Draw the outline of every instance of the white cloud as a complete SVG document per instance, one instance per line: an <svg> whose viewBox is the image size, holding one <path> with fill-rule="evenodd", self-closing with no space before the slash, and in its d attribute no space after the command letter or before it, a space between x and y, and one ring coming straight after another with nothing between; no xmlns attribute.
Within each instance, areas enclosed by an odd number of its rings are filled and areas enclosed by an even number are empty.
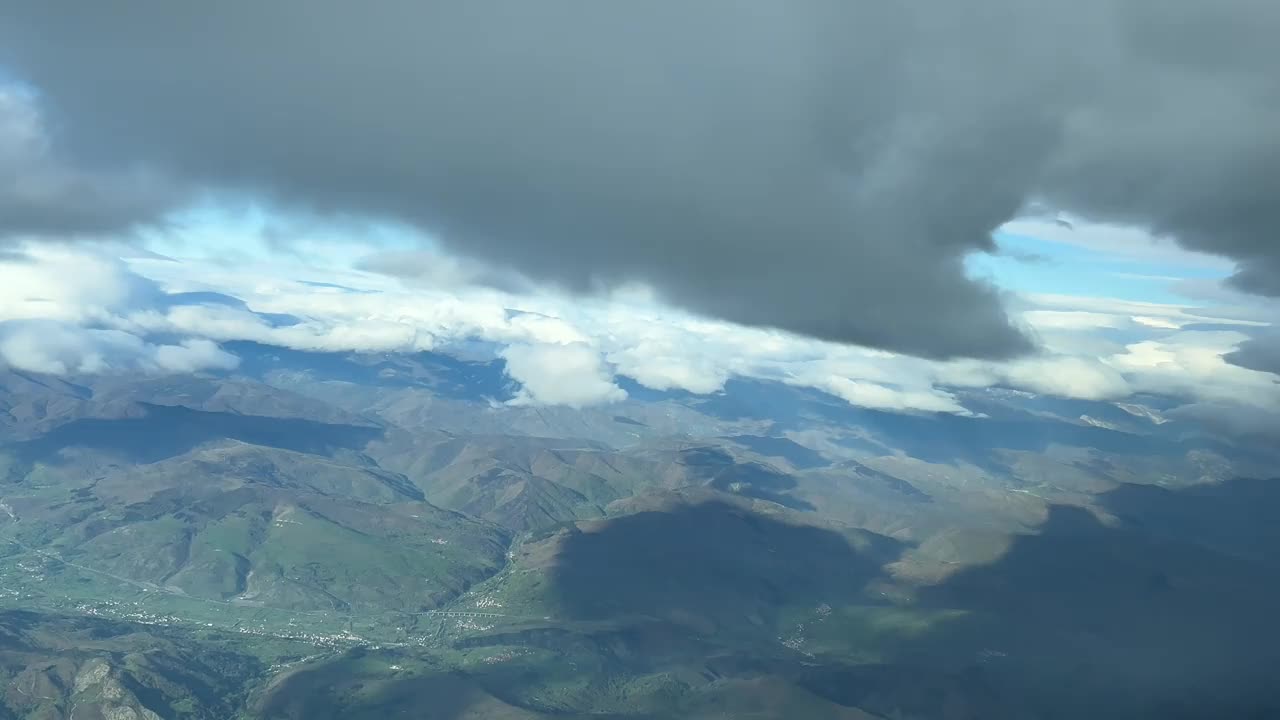
<svg viewBox="0 0 1280 720"><path fill-rule="evenodd" d="M152 353L154 365L159 369L172 373L188 373L204 370L231 370L238 366L239 358L221 349L216 343L201 339L187 339L176 345L154 345Z"/></svg>
<svg viewBox="0 0 1280 720"><path fill-rule="evenodd" d="M29 372L56 374L88 374L118 372L176 373L232 369L239 360L205 338L186 338L174 344L147 342L123 316L133 307L146 306L163 295L153 283L129 271L125 263L104 254L104 249L70 245L42 244L19 247L0 260L0 363L8 367Z"/></svg>
<svg viewBox="0 0 1280 720"><path fill-rule="evenodd" d="M818 389L840 398L853 405L873 409L892 411L918 411L939 413L970 414L951 394L938 390L905 390L867 381L862 381L834 375L823 377L789 380L788 382Z"/></svg>
<svg viewBox="0 0 1280 720"><path fill-rule="evenodd" d="M777 369L786 384L813 388L837 397L855 406L888 411L969 414L953 394L935 386L935 362L854 347L829 346L821 348L822 356L812 359L801 357L777 363Z"/></svg>
<svg viewBox="0 0 1280 720"><path fill-rule="evenodd" d="M201 336L220 341L249 341L311 352L405 352L429 350L435 345L435 336L412 323L378 318L367 318L357 321L347 321L340 319L306 320L277 328L255 313L241 309L217 305L176 306L163 315L152 312L139 313L128 318L128 322L155 332L162 331Z"/></svg>
<svg viewBox="0 0 1280 720"><path fill-rule="evenodd" d="M119 260L75 246L48 244L32 244L18 247L8 257L0 257L0 320L48 319L77 323L104 319L155 292L151 284L130 272Z"/></svg>
<svg viewBox="0 0 1280 720"><path fill-rule="evenodd" d="M1183 323L1165 318L1141 316L1133 316L1133 321L1143 326L1160 329L1179 329L1186 323Z"/></svg>
<svg viewBox="0 0 1280 720"><path fill-rule="evenodd" d="M958 361L937 366L936 379L940 384L971 388L1001 386L1041 394L1073 399L1092 400L1120 399L1132 392L1123 374L1096 358L1060 355L1050 355L1024 359L1005 363L985 363L970 361Z"/></svg>
<svg viewBox="0 0 1280 720"><path fill-rule="evenodd" d="M676 352L673 348L649 341L642 341L635 346L611 353L607 359L618 367L618 372L651 389L662 391L678 389L697 394L709 394L722 390L731 373L719 366L709 357L691 356L687 353Z"/></svg>
<svg viewBox="0 0 1280 720"><path fill-rule="evenodd" d="M1034 310L1022 312L1022 318L1033 327L1039 329L1064 330L1090 330L1102 328L1122 328L1130 326L1128 318L1114 314L1083 311L1047 310Z"/></svg>
<svg viewBox="0 0 1280 720"><path fill-rule="evenodd" d="M1228 403L1240 406L1280 410L1280 384L1275 375L1239 367L1226 362L1224 356L1238 347L1249 336L1236 332L1210 331L1183 331L1158 340L1145 341L1128 345L1125 351L1108 359L1108 363L1126 374L1134 390L1175 395L1206 403Z"/></svg>
<svg viewBox="0 0 1280 720"><path fill-rule="evenodd" d="M131 263L141 272L155 274L167 291L222 291L245 301L252 312L222 307L175 308L166 317L130 318L157 330L167 322L178 330L222 340L246 340L312 351L411 352L431 349L451 340L477 339L506 344L563 344L588 342L589 336L562 315L562 303L555 297L516 297L483 288L445 289L407 286L378 274L326 272L286 265L269 267L266 275L188 263L168 263L141 258ZM301 320L295 324L277 328L261 319L259 313L291 315Z"/></svg>
<svg viewBox="0 0 1280 720"><path fill-rule="evenodd" d="M512 345L500 352L506 363L507 374L521 384L521 389L511 403L519 405L561 405L577 408L625 400L628 394L615 384L598 351L582 343L564 345Z"/></svg>
<svg viewBox="0 0 1280 720"><path fill-rule="evenodd" d="M1087 400L1104 400L1124 398L1131 394L1131 388L1122 374L1106 364L1097 360L1078 357L1052 357L1015 361L1002 368L1001 376L1014 388L1055 396Z"/></svg>
<svg viewBox="0 0 1280 720"><path fill-rule="evenodd" d="M522 385L516 403L584 406L626 398L614 380L615 371L649 388L714 394L732 377L764 378L817 389L861 407L908 412L968 413L960 399L946 388L1004 387L1067 398L1122 401L1137 392L1155 393L1205 405L1280 410L1280 398L1274 376L1228 365L1222 358L1246 337L1240 333L1177 330L1204 322L1266 324L1266 309L1219 318L1217 308L1056 295L1021 297L1022 319L1039 332L1047 351L1041 356L1000 363L973 361L935 362L705 319L662 306L642 287L596 299L567 298L549 291L520 295L469 286L429 287L359 270L309 267L298 258L259 269L135 256L122 262L85 246L43 246L22 257L0 258L0 320L56 320L46 333L8 331L4 336L4 363L41 372L107 372L120 367L150 372L179 372L230 367L234 360L214 343L244 340L308 351L416 352L475 338L503 346L509 374ZM222 292L246 304L171 305L164 292ZM158 344L148 339L161 334L181 338ZM291 321L272 320L267 314L291 315Z"/></svg>
<svg viewBox="0 0 1280 720"><path fill-rule="evenodd" d="M297 315L301 323L275 328L253 313L233 308L176 308L168 314L172 331L220 340L244 339L308 350L420 351L470 337L516 347L575 346L571 354L585 356L582 347L591 346L591 376L605 379L588 384L581 399L562 395L566 391L537 382L549 369L525 373L531 380L522 401L583 403L608 395L615 387L608 372L595 372L601 354L619 372L650 388L707 394L718 391L733 376L779 379L822 390L858 406L901 411L964 413L966 408L944 386L980 388L996 385L1062 397L1089 400L1121 400L1137 389L1152 392L1181 391L1196 381L1192 366L1163 375L1143 371L1136 386L1130 346L1097 332L1116 329L1157 342L1173 328L1207 320L1192 306L1048 295L1031 296L1023 319L1040 330L1049 355L1003 363L967 361L939 363L700 318L658 305L650 294L638 291L600 299L569 299L547 292L525 297L474 288L441 289L389 282L385 276L347 275L333 281L361 289L358 293L306 285L274 270L270 276L237 275L223 279L239 288L236 292L254 311ZM186 271L186 288L202 271L143 261L173 276ZM517 361L534 355L518 348L510 353ZM536 354L541 358L555 353L547 349Z"/></svg>
<svg viewBox="0 0 1280 720"><path fill-rule="evenodd" d="M0 364L22 371L57 375L76 374L94 374L136 371L152 373L188 373L205 370L230 370L238 365L238 359L207 340L186 340L176 344L153 344L131 334L117 330L85 328L51 320L12 321L0 324Z"/></svg>
<svg viewBox="0 0 1280 720"><path fill-rule="evenodd" d="M651 312L607 312L593 321L608 330L600 335L599 341L609 349L608 360L617 367L618 372L649 388L661 391L680 389L697 394L707 394L719 391L734 373L730 366L744 355L724 346L733 344L733 338L712 327L701 326L684 316L661 317Z"/></svg>
<svg viewBox="0 0 1280 720"><path fill-rule="evenodd" d="M588 338L576 327L560 318L534 313L521 313L510 319L509 324L510 332L513 337L520 337L526 341L564 345L589 342Z"/></svg>

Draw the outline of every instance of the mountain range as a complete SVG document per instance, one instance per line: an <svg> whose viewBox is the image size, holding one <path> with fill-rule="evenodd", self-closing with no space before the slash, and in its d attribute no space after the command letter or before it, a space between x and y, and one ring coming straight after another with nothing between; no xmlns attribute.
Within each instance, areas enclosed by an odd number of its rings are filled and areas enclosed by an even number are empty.
<svg viewBox="0 0 1280 720"><path fill-rule="evenodd" d="M1138 718L1269 717L1280 711L1272 670L1280 661L1280 535L1273 520L1280 505L1275 456L1116 406L989 391L966 399L986 417L897 414L855 408L822 393L777 382L735 380L711 397L636 388L621 402L582 410L515 403L500 359L465 360L445 354L392 355L303 353L244 343L233 348L245 360L235 372L175 377L63 377L0 371L0 718L588 718Z"/></svg>

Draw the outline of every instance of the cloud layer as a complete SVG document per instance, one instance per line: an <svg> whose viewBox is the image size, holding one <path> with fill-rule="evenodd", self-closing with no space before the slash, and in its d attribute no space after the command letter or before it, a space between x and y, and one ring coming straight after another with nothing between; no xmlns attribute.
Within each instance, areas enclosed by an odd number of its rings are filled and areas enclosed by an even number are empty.
<svg viewBox="0 0 1280 720"><path fill-rule="evenodd" d="M116 173L153 165L196 184L245 189L319 211L395 217L433 231L451 250L580 291L640 279L680 306L731 320L930 357L1005 357L1033 346L1005 316L995 291L964 276L964 255L993 248L988 233L1034 199L1096 219L1140 225L1241 262L1238 286L1280 295L1280 256L1273 229L1280 226L1280 75L1280 6L1268 0L1127 0L864 3L838 0L763 5L726 0L600 4L566 0L380 4L376 9L339 1L84 4L51 0L38 3L0 2L0 60L41 90L69 157Z"/></svg>
<svg viewBox="0 0 1280 720"><path fill-rule="evenodd" d="M0 258L0 368L57 375L123 372L188 373L206 370L233 370L239 360L206 337L192 337L187 334L176 341L155 341L126 318L141 310L163 307L172 300L157 284L130 271L123 262L104 254L60 246L42 245L32 250L16 250Z"/></svg>
<svg viewBox="0 0 1280 720"><path fill-rule="evenodd" d="M178 203L182 195L170 183L134 163L123 163L111 170L94 170L71 163L57 154L36 107L33 95L18 88L0 86L0 234L72 236L103 234L127 229L136 224L155 220Z"/></svg>
<svg viewBox="0 0 1280 720"><path fill-rule="evenodd" d="M444 288L427 287L360 270L318 270L299 265L248 268L135 254L126 261L110 256L101 245L62 246L39 242L0 257L0 365L30 372L70 375L119 372L163 373L234 370L238 360L216 343L244 340L312 352L450 352L477 339L505 360L507 375L519 386L513 404L583 407L627 400L616 376L625 376L652 390L714 394L734 377L770 380L816 389L857 406L891 412L977 414L969 402L983 388L1004 388L1075 400L1122 402L1137 416L1152 416L1143 396L1156 396L1166 419L1183 419L1226 434L1264 438L1280 433L1280 379L1270 367L1244 368L1237 357L1268 337L1250 309L1226 305L1224 318L1204 307L1051 295L1020 297L1021 322L1046 339L1047 351L1009 361L931 360L700 318L656 302L643 292L616 293L612 298L585 300L551 294L515 295L451 282Z"/></svg>

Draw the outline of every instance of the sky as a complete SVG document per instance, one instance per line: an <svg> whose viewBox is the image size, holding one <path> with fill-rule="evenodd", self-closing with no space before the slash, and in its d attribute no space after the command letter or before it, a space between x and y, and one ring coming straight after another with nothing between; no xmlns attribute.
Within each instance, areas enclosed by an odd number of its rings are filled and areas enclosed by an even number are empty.
<svg viewBox="0 0 1280 720"><path fill-rule="evenodd" d="M512 403L581 406L623 401L622 376L654 389L714 394L732 377L759 377L817 389L856 405L900 412L971 414L961 391L997 387L1106 403L1160 395L1171 412L1237 435L1280 436L1280 241L1280 78L1280 6L1260 0L1086 0L1068 5L992 0L885 5L827 0L774 6L721 1L600 6L573 2L389 3L376 12L340 1L180 4L136 0L107 7L0 1L0 363L31 373L233 372L238 360L222 346L243 339L317 352L444 352L474 338L491 343L519 390Z"/></svg>

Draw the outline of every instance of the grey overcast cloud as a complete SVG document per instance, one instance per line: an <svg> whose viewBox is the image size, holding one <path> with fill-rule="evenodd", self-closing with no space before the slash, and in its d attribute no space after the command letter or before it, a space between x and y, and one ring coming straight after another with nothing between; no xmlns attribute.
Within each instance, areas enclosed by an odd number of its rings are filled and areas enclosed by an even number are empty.
<svg viewBox="0 0 1280 720"><path fill-rule="evenodd" d="M1095 220L1133 224L1240 263L1232 282L1253 293L1280 294L1280 130L1280 5L1266 0L1091 0L1051 3L1013 1L879 3L815 0L800 2L389 2L376 13L348 1L71 3L51 0L0 4L0 62L37 88L49 112L57 154L37 158L54 166L30 168L21 152L1 200L6 230L90 233L159 220L178 189L248 191L317 213L395 218L429 229L451 250L579 291L642 280L680 306L729 320L929 357L1004 358L1033 350L1037 341L1009 320L994 287L964 274L964 254L995 249L989 233L1037 201Z"/></svg>

